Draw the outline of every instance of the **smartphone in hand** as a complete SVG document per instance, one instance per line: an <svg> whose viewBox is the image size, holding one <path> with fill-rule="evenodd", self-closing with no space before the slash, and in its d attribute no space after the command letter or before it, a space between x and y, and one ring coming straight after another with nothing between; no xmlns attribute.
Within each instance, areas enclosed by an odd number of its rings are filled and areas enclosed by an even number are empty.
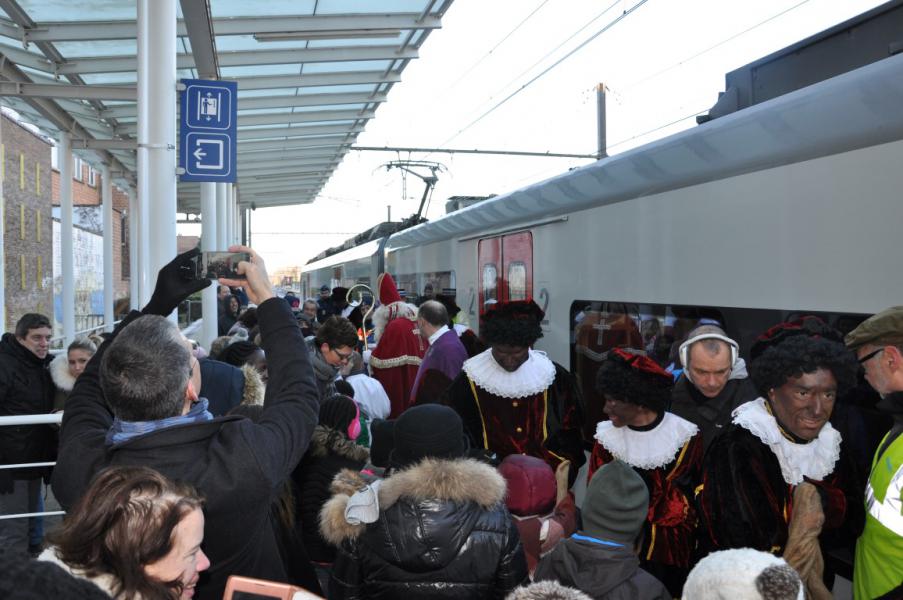
<svg viewBox="0 0 903 600"><path fill-rule="evenodd" d="M246 279L243 275L238 274L236 270L239 262L244 261L250 261L250 254L243 252L232 253L221 251L215 251L211 252L203 252L198 256L193 258L193 275L194 279L203 279L208 278L214 280L222 278L229 279Z"/></svg>

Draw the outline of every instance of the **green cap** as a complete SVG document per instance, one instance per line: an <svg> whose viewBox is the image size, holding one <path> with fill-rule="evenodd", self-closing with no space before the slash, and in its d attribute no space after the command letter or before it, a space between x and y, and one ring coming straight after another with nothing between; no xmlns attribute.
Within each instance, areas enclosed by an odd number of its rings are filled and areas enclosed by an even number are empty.
<svg viewBox="0 0 903 600"><path fill-rule="evenodd" d="M646 522L649 505L649 493L644 481L636 471L626 463L616 459L600 468L593 476L588 486L582 508L583 531L592 536L616 542L633 543Z"/></svg>
<svg viewBox="0 0 903 600"><path fill-rule="evenodd" d="M903 306L894 306L876 314L866 320L845 337L845 344L852 350L867 344L884 345L898 345L903 344Z"/></svg>

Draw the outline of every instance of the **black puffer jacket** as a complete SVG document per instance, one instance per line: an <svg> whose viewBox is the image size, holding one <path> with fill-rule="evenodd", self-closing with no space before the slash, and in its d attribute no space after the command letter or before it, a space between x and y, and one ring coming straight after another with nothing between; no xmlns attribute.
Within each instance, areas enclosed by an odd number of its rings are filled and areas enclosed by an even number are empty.
<svg viewBox="0 0 903 600"><path fill-rule="evenodd" d="M427 459L417 465L392 475L379 486L379 518L369 525L350 525L343 515L350 496L362 482L359 478L347 480L348 472L344 472L332 483L336 494L324 507L320 517L320 525L324 538L339 547L330 584L329 597L335 600L375 598L406 598L422 600L434 598L501 599L527 579L527 567L517 530L504 504L505 480L490 466L471 460L441 460Z"/></svg>
<svg viewBox="0 0 903 600"><path fill-rule="evenodd" d="M48 368L53 356L41 359L18 342L13 334L5 333L0 341L0 416L44 414L52 412L55 390ZM0 464L41 462L53 460L55 456L56 434L50 425L21 425L0 428ZM35 479L44 476L46 469L14 469L10 475L15 479Z"/></svg>
<svg viewBox="0 0 903 600"><path fill-rule="evenodd" d="M354 443L342 433L318 424L313 433L310 447L292 477L296 487L297 524L300 528L301 538L310 559L316 562L332 563L335 557L335 547L324 540L320 534L318 524L318 518L320 511L332 495L330 488L333 479L343 469L348 469L356 472L363 468L369 457L367 449Z"/></svg>

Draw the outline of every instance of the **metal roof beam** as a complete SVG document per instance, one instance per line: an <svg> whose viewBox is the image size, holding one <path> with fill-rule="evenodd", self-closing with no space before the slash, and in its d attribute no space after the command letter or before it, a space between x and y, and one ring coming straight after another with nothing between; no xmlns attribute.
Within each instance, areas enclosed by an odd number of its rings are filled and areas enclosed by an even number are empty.
<svg viewBox="0 0 903 600"><path fill-rule="evenodd" d="M241 155L246 155L250 157L257 151L290 151L304 149L340 147L345 147L354 143L355 133L350 136L344 135L330 135L315 137L284 140L269 140L245 141L238 139L238 150Z"/></svg>
<svg viewBox="0 0 903 600"><path fill-rule="evenodd" d="M409 47L400 50L393 46L375 46L362 46L309 48L248 51L219 52L219 67L307 63L405 59L414 59L418 57L418 49ZM56 68L56 73L67 74L132 72L137 70L137 56L124 56L122 57L73 57L66 60ZM197 67L192 56L185 54L178 54L177 59L177 69L189 69ZM49 61L41 59L32 68L52 72Z"/></svg>
<svg viewBox="0 0 903 600"><path fill-rule="evenodd" d="M238 81L239 97L239 102L242 102L241 94L242 90L276 89L282 88L289 89L300 87L332 86L341 85L385 84L400 82L401 76L399 72L393 70L388 73L380 71L360 71L328 73L255 76L234 78L223 76L224 80Z"/></svg>
<svg viewBox="0 0 903 600"><path fill-rule="evenodd" d="M72 149L94 149L111 150L115 149L122 150L137 150L137 140L105 139L95 139L73 138L71 142Z"/></svg>
<svg viewBox="0 0 903 600"><path fill-rule="evenodd" d="M255 181L280 177L297 176L321 176L325 173L334 171L337 165L337 161L317 161L319 162L274 164L267 166L258 165L244 168L238 167L238 177L245 181L249 178Z"/></svg>
<svg viewBox="0 0 903 600"><path fill-rule="evenodd" d="M0 96L16 96L54 98L85 99L127 100L136 101L137 97L137 91L135 87L108 86L49 84L14 82L0 82Z"/></svg>
<svg viewBox="0 0 903 600"><path fill-rule="evenodd" d="M441 28L441 18L428 15L421 20L418 13L300 16L294 15L213 19L212 24L216 35L251 35L259 33L273 33L293 35L299 38L307 32L314 35L367 32L384 30L427 29ZM88 41L101 40L134 39L138 36L136 21L117 21L43 22L33 28L21 28L4 18L0 23L0 35L30 42ZM177 25L177 36L191 35L191 4L208 4L182 0L180 4L187 21L180 20Z"/></svg>
<svg viewBox="0 0 903 600"><path fill-rule="evenodd" d="M239 178L239 184L240 190L244 193L250 192L257 193L276 190L285 190L289 191L303 188L318 184L325 181L328 177L329 176L325 176L298 177L280 180L276 179L265 181L245 181Z"/></svg>
<svg viewBox="0 0 903 600"><path fill-rule="evenodd" d="M200 2L193 0L179 0L184 19L183 23L190 41L192 54L199 78L204 79L219 79L219 72L216 48L209 5L208 1Z"/></svg>
<svg viewBox="0 0 903 600"><path fill-rule="evenodd" d="M340 134L351 133L359 133L363 131L363 126L359 125L352 127L346 124L340 125L317 125L309 126L248 129L240 130L238 133L240 139L251 140L298 137L306 136Z"/></svg>
<svg viewBox="0 0 903 600"><path fill-rule="evenodd" d="M387 95L383 93L372 93L363 92L355 93L284 95L256 98L239 98L239 110L254 109L326 106L349 104L356 104L381 103L387 101ZM135 118L137 114L137 105L119 105L106 108L101 113L101 118ZM122 87L106 86L113 90L122 89L135 89ZM239 92L243 88L239 87Z"/></svg>
<svg viewBox="0 0 903 600"><path fill-rule="evenodd" d="M240 153L238 156L239 164L251 165L261 163L265 164L296 160L333 159L337 159L345 155L348 149L347 147L332 147L334 148L302 149L294 151L289 151L277 150L249 153Z"/></svg>
<svg viewBox="0 0 903 600"><path fill-rule="evenodd" d="M375 111L347 110L337 110L333 111L311 111L288 113L273 113L255 114L238 117L238 127L242 127L262 125L273 125L299 123L310 123L334 121L346 121L353 122L359 119L371 119L375 117Z"/></svg>

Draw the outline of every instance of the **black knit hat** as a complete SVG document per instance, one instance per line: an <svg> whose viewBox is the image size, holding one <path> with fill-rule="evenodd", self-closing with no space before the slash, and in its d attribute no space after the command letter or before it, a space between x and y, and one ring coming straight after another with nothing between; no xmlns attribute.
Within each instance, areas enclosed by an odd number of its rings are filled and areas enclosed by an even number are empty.
<svg viewBox="0 0 903 600"><path fill-rule="evenodd" d="M591 536L607 540L631 544L635 541L647 518L649 503L649 493L644 481L634 469L620 460L615 460L601 467L593 476L587 488L582 510L583 530Z"/></svg>
<svg viewBox="0 0 903 600"><path fill-rule="evenodd" d="M354 400L347 396L340 394L335 394L322 403L319 413L319 424L325 427L339 431L346 431L357 414L357 409Z"/></svg>
<svg viewBox="0 0 903 600"><path fill-rule="evenodd" d="M370 461L374 466L384 468L389 467L389 460L391 452L394 446L394 430L395 420L390 420L374 419L370 425L371 442L370 449Z"/></svg>
<svg viewBox="0 0 903 600"><path fill-rule="evenodd" d="M394 428L394 447L390 456L390 467L397 469L407 467L427 457L438 458L461 458L469 448L464 436L463 424L458 414L451 408L436 404L428 404L409 408L397 418Z"/></svg>

